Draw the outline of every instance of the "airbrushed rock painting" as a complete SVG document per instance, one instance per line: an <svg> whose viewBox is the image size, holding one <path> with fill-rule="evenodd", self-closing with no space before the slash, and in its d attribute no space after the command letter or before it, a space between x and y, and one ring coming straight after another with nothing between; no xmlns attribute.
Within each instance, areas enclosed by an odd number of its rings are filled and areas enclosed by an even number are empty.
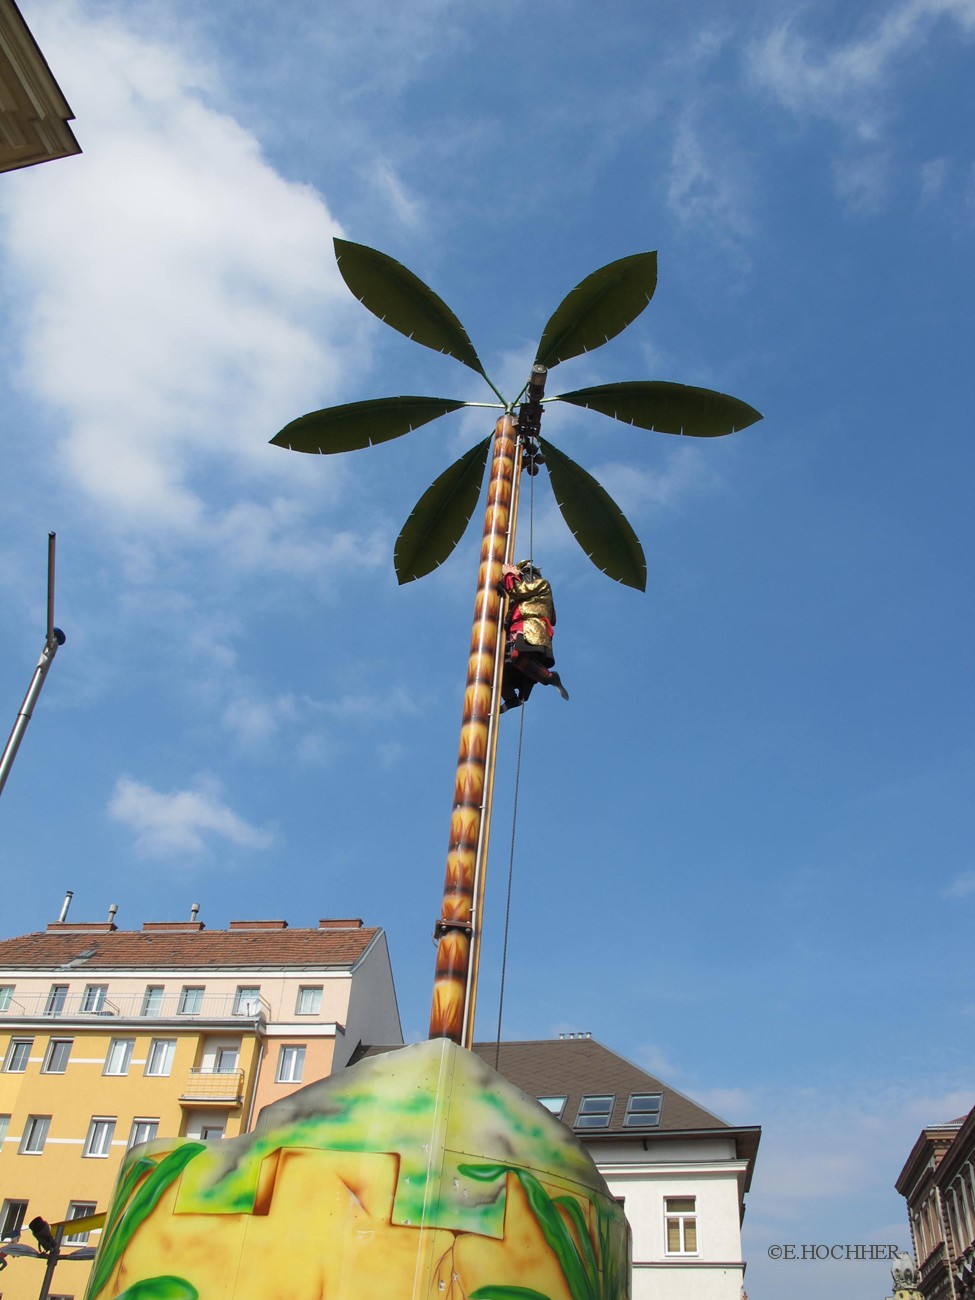
<svg viewBox="0 0 975 1300"><path fill-rule="evenodd" d="M586 1152L561 1123L465 1049L441 1039L365 1059L332 1078L313 1084L261 1112L253 1133L234 1139L205 1142L159 1140L133 1149L123 1164L86 1300L319 1300L385 1300L394 1295L437 1300L624 1300L628 1294L628 1232L624 1216Z"/></svg>

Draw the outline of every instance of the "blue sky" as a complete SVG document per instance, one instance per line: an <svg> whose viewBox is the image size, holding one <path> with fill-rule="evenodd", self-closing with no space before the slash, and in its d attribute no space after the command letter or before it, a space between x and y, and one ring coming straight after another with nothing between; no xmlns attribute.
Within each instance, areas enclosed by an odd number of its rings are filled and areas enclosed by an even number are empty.
<svg viewBox="0 0 975 1300"><path fill-rule="evenodd" d="M489 399L477 376L386 329L350 296L333 266L333 235L376 246L407 264L448 300L503 389L520 389L548 314L591 269L630 253L659 249L659 289L644 315L614 342L553 372L549 392L644 376L718 388L756 405L765 421L730 438L701 443L641 432L571 407L548 407L543 431L612 490L644 542L650 575L646 596L615 586L588 564L537 480L533 548L557 595L557 662L573 699L538 690L525 717L504 1026L508 1038L585 1030L732 1120L765 1127L745 1228L749 1297L884 1294L883 1264L770 1263L774 1242L907 1242L906 1215L891 1185L922 1124L954 1117L973 1105L971 940L975 892L972 849L971 316L975 222L975 1L719 4L447 2L126 5L23 0L22 8L73 108L82 157L0 177L0 366L3 378L2 693L11 726L43 641L46 532L58 531L58 621L67 633L3 797L4 934L41 929L73 888L73 916L101 919L114 901L122 925L185 916L196 900L211 927L241 916L361 916L388 929L406 1035L425 1035L475 577L476 526L449 563L419 584L397 587L391 553L400 526L428 482L493 422L465 410L389 445L343 458L301 457L267 445L289 419L319 406L402 392ZM502 737L479 1035L494 1033L519 724L509 718Z"/></svg>

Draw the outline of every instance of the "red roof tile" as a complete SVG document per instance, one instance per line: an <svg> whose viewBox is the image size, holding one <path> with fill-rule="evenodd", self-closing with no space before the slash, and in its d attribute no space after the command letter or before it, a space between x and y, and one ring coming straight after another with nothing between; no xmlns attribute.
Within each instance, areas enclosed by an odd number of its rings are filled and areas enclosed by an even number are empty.
<svg viewBox="0 0 975 1300"><path fill-rule="evenodd" d="M0 968L60 969L70 963L81 968L153 969L211 966L241 967L350 966L357 961L381 931L378 927L352 928L340 924L337 928L216 931L174 930L113 931L77 929L30 934L0 941Z"/></svg>

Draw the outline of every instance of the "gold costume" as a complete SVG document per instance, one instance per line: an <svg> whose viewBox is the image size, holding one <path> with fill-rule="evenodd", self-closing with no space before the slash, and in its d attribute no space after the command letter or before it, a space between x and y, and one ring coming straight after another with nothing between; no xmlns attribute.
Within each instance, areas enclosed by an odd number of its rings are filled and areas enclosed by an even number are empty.
<svg viewBox="0 0 975 1300"><path fill-rule="evenodd" d="M555 623L555 611L551 587L548 581L542 577L524 579L519 577L514 580L510 588L511 630L516 636L520 634L528 646L537 647L543 650L550 656L552 652L552 629Z"/></svg>

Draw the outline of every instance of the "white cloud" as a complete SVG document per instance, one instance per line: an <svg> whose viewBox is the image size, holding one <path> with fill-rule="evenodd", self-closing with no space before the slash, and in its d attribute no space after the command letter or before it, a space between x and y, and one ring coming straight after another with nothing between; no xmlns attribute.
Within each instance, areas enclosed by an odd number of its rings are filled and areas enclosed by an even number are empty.
<svg viewBox="0 0 975 1300"><path fill-rule="evenodd" d="M195 789L163 793L123 775L117 782L108 805L109 817L135 831L135 847L143 856L164 859L178 857L200 857L213 840L224 840L240 848L259 849L269 847L273 840L271 833L248 823L222 801L218 783L208 779L199 779Z"/></svg>
<svg viewBox="0 0 975 1300"><path fill-rule="evenodd" d="M941 892L941 898L963 898L975 894L975 869L959 873Z"/></svg>
<svg viewBox="0 0 975 1300"><path fill-rule="evenodd" d="M683 441L665 457L664 468L659 471L644 469L618 462L606 463L593 469L592 473L616 501L626 515L636 514L649 505L673 508L689 495L708 489L717 482L717 475L700 449Z"/></svg>
<svg viewBox="0 0 975 1300"><path fill-rule="evenodd" d="M67 0L42 14L38 33L80 112L77 128L85 153L55 167L35 168L0 195L7 280L22 306L17 383L52 408L65 431L57 455L64 478L113 519L197 536L210 527L209 512L224 509L219 495L198 486L202 471L219 467L224 497L269 477L303 485L296 457L268 453L267 438L289 417L324 404L318 397L337 387L344 362L362 354L367 322L335 271L330 238L340 228L314 189L284 180L266 162L254 137L207 102L214 78L184 55L109 18L94 20Z"/></svg>
<svg viewBox="0 0 975 1300"><path fill-rule="evenodd" d="M943 157L928 160L921 166L920 174L921 197L923 202L930 202L937 198L943 191L947 177L948 169L948 160Z"/></svg>
<svg viewBox="0 0 975 1300"><path fill-rule="evenodd" d="M746 185L747 173L745 161L712 122L708 131L706 145L703 137L686 115L675 131L667 178L667 204L679 224L704 232L722 244L739 251L753 228Z"/></svg>
<svg viewBox="0 0 975 1300"><path fill-rule="evenodd" d="M797 30L793 18L782 23L750 51L750 69L754 80L797 115L827 119L849 131L861 142L875 142L882 129L886 111L884 101L899 60L916 53L939 18L952 20L965 34L975 33L975 0L903 0L880 11L882 16L871 28L844 44L815 46Z"/></svg>
<svg viewBox="0 0 975 1300"><path fill-rule="evenodd" d="M293 694L285 694L270 699L236 692L224 709L222 720L224 725L241 745L251 748L267 743L283 726L296 723L305 713L305 702L301 706Z"/></svg>
<svg viewBox="0 0 975 1300"><path fill-rule="evenodd" d="M386 160L379 160L374 168L374 181L379 192L387 201L396 217L405 227L416 227L421 223L424 211L422 201L410 195L391 164Z"/></svg>

